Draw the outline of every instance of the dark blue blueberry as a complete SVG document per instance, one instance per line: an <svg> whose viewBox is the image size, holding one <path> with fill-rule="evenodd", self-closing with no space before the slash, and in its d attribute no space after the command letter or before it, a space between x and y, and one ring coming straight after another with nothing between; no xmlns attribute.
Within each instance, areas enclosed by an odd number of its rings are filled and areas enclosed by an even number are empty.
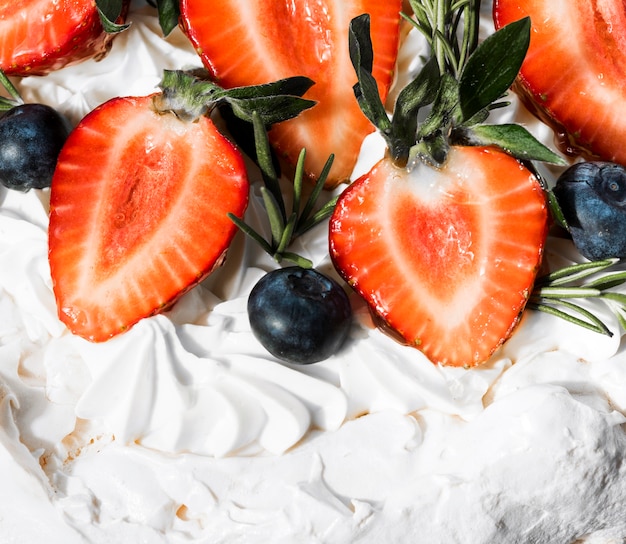
<svg viewBox="0 0 626 544"><path fill-rule="evenodd" d="M601 260L609 258L626 258L626 170L623 166L607 162L582 162L569 167L559 178L554 189L554 194L568 224L568 228L574 243L581 254L590 260Z"/></svg>
<svg viewBox="0 0 626 544"><path fill-rule="evenodd" d="M67 120L51 107L40 104L25 104L11 108L0 120L0 183L9 188L24 191L34 188L42 188L50 186L59 153L69 133L70 128Z"/></svg>
<svg viewBox="0 0 626 544"><path fill-rule="evenodd" d="M338 283L313 269L305 269L298 267L288 267L275 270L267 274L254 286L248 301L248 311L251 328L255 336L267 350L277 358L291 363L304 364L314 363L328 358L340 349L349 331L351 320L351 308L347 295Z"/></svg>

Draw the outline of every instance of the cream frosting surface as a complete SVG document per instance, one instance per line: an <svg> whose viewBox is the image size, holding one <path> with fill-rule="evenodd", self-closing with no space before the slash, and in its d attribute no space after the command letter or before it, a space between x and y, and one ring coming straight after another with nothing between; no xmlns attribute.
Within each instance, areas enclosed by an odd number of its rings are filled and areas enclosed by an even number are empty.
<svg viewBox="0 0 626 544"><path fill-rule="evenodd" d="M373 327L365 306L353 297L356 316L348 341L340 352L324 362L303 367L278 363L252 336L246 312L247 297L254 283L276 263L242 236L236 238L225 265L164 314L143 320L128 332L100 345L72 336L58 320L47 260L48 191L12 192L0 188L0 468L5 476L0 491L0 532L7 542L85 543L353 542L500 543L625 542L626 520L621 509L626 500L626 359L616 318L603 307L593 307L616 334L606 338L548 315L527 311L516 333L486 365L470 370L434 366L416 350L404 347ZM100 62L89 61L42 78L25 78L18 84L25 99L55 105L74 122L103 101L118 95L148 94L156 88L163 70L200 66L199 59L179 30L164 40L153 9L135 1L130 10L131 29L115 39L110 54ZM317 268L332 275L325 226L320 226L298 241L294 250L311 259ZM399 84L418 68L422 42L410 33L399 57ZM581 260L568 240L550 239L545 259L555 266ZM552 135L511 98L512 105L500 115L523 123L548 143ZM367 170L384 152L379 136L367 138L354 177ZM265 229L258 177L251 171L253 185L247 221ZM483 34L491 31L490 2L483 2Z"/></svg>

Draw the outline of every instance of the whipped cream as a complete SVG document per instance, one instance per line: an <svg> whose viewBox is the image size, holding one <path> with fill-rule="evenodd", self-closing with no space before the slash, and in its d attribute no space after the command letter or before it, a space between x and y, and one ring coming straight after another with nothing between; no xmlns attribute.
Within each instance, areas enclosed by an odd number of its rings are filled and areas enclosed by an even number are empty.
<svg viewBox="0 0 626 544"><path fill-rule="evenodd" d="M224 266L181 299L170 312L143 320L126 333L98 345L71 335L58 320L47 260L48 191L12 192L0 188L0 468L4 476L0 494L0 530L8 542L90 542L168 542L352 542L505 543L624 542L626 521L620 509L626 499L626 362L617 321L603 306L593 307L616 334L606 338L545 314L527 311L514 336L485 365L471 370L434 366L419 351L400 345L373 326L365 305L353 296L356 317L347 343L339 353L324 362L302 367L277 362L251 334L246 311L247 296L258 279L277 264L243 236L237 235ZM115 96L148 94L156 89L163 70L201 66L198 57L178 29L164 40L153 9L134 1L130 13L131 29L115 38L110 54L100 62L89 61L40 78L25 78L17 83L25 99L54 105L75 122L100 103ZM332 276L325 226L319 226L298 241L294 249ZM419 68L423 42L415 31L409 35L399 57L398 87ZM549 145L552 133L528 114L511 95L511 106L501 113L503 120L516 119ZM545 258L556 267L580 259L568 240L550 239ZM252 170L253 187L246 220L261 231L267 230L258 177ZM379 135L367 137L353 178L366 171L384 152ZM491 33L490 2L483 2L482 34Z"/></svg>

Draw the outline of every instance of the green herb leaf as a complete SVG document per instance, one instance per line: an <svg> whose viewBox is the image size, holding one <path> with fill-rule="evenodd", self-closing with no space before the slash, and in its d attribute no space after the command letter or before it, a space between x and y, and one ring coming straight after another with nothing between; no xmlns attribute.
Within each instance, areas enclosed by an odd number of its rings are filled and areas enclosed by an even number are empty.
<svg viewBox="0 0 626 544"><path fill-rule="evenodd" d="M178 25L180 14L179 0L156 0L159 23L164 36L168 36L174 28Z"/></svg>
<svg viewBox="0 0 626 544"><path fill-rule="evenodd" d="M282 95L277 96L252 98L246 99L236 99L229 97L224 98L232 108L234 114L241 119L252 122L252 116L253 112L259 115L264 125L267 126L287 120L297 116L302 112L317 104L313 101L294 96Z"/></svg>
<svg viewBox="0 0 626 544"><path fill-rule="evenodd" d="M460 109L462 113L461 122L470 118L503 95L513 83L520 69L530 42L530 19L527 17L502 28L487 38L480 44L469 58L462 72L459 82Z"/></svg>
<svg viewBox="0 0 626 544"><path fill-rule="evenodd" d="M96 4L102 26L106 33L114 34L121 32L127 29L130 25L130 23L122 24L118 24L115 22L121 15L124 8L124 0L96 0Z"/></svg>
<svg viewBox="0 0 626 544"><path fill-rule="evenodd" d="M314 207L323 188L333 161L333 156L329 157L302 210L300 211L303 185L305 150L301 150L297 163L293 183L294 190L292 211L289 217L286 216L284 200L271 158L267 131L258 113L253 112L252 116L257 160L265 186L260 188L270 227L271 241L266 240L246 223L230 216L235 224L247 235L259 243L262 248L278 262L288 260L304 268L312 267L311 261L287 250L293 240L325 219L332 213L337 199L333 199L320 208L317 212L313 213Z"/></svg>
<svg viewBox="0 0 626 544"><path fill-rule="evenodd" d="M263 84L239 87L235 87L227 89L221 89L217 94L218 97L225 97L244 100L262 97L269 97L281 95L289 95L301 97L314 85L314 81L309 78L302 76L294 76Z"/></svg>
<svg viewBox="0 0 626 544"><path fill-rule="evenodd" d="M503 124L501 125L479 125L469 128L460 127L454 130L454 136L470 145L495 145L511 155L521 160L535 160L562 165L567 164L565 160L540 142L522 126L514 124Z"/></svg>
<svg viewBox="0 0 626 544"><path fill-rule="evenodd" d="M566 230L568 230L568 224L557 198L552 190L547 190L546 192L551 216L554 220L557 225Z"/></svg>
<svg viewBox="0 0 626 544"><path fill-rule="evenodd" d="M526 308L533 309L551 314L594 331L611 336L612 332L600 319L574 301L591 298L605 303L614 313L622 329L626 329L626 294L607 290L626 283L626 271L621 269L616 271L607 271L612 267L621 263L620 259L609 259L601 261L582 263L568 266L537 278L534 288Z"/></svg>
<svg viewBox="0 0 626 544"><path fill-rule="evenodd" d="M548 285L553 286L571 284L585 279L602 272L618 263L620 259L607 259L600 261L588 262L567 266L538 277L535 283L535 288Z"/></svg>
<svg viewBox="0 0 626 544"><path fill-rule="evenodd" d="M389 145L392 159L397 165L404 166L408 160L410 148L415 144L417 135L418 114L420 109L432 103L435 99L439 88L440 78L439 67L435 57L432 57L424 66L416 78L401 90L398 96L391 123L391 132Z"/></svg>
<svg viewBox="0 0 626 544"><path fill-rule="evenodd" d="M566 301L559 301L560 306L570 311L564 311L555 306L543 303L541 299L532 299L527 303L527 308L532 309L553 315L574 324L595 332L608 336L614 335L602 321L589 311L579 305Z"/></svg>
<svg viewBox="0 0 626 544"><path fill-rule="evenodd" d="M419 128L417 136L418 141L422 139L429 139L434 135L440 133L447 133L447 129L451 124L454 112L458 106L458 83L451 74L444 73L440 80L440 84L437 96L429 114Z"/></svg>
<svg viewBox="0 0 626 544"><path fill-rule="evenodd" d="M9 110L18 105L23 104L23 101L19 92L17 89L6 75L3 70L0 69L0 83L5 89L9 95L9 97L0 97L0 112L4 112Z"/></svg>
<svg viewBox="0 0 626 544"><path fill-rule="evenodd" d="M370 32L370 18L368 14L364 14L351 20L349 28L349 50L350 58L357 76L358 82L354 87L354 92L360 107L364 114L381 132L385 133L390 130L391 123L381 100L377 84L372 74L373 53Z"/></svg>

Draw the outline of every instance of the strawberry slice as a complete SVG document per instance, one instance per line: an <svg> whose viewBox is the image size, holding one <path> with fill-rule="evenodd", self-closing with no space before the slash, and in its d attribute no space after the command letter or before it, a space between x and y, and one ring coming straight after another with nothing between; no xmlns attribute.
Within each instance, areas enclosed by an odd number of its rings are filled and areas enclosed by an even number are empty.
<svg viewBox="0 0 626 544"><path fill-rule="evenodd" d="M374 129L360 112L352 90L357 80L348 55L348 28L351 18L366 12L371 14L374 57L373 74L378 84L380 96L385 100L391 81L398 49L401 0L326 0L314 2L293 2L289 0L232 0L208 3L203 0L181 0L181 24L208 70L220 85L230 87L258 84L286 77L305 75L316 83L305 96L318 102L316 107L295 119L276 126L270 131L270 141L287 164L295 165L302 147L308 151L305 166L309 177L318 178L330 153L337 155L327 182L328 188L348 179L355 165L363 138Z"/></svg>
<svg viewBox="0 0 626 544"><path fill-rule="evenodd" d="M548 209L546 195L536 176L519 159L561 160L518 125L483 125L494 100L498 100L512 83L523 60L528 41L529 25L527 20L511 25L477 45L478 5L458 3L441 11L420 14L415 23L434 45L440 40L445 41L414 79L399 93L391 120L369 87L368 17L357 17L350 26L351 44L350 55L359 79L359 103L388 143L389 154L341 194L330 221L329 243L331 259L337 271L368 304L377 321L438 364L470 367L484 362L512 333L529 298L542 256L548 229ZM461 32L444 22L460 19L462 10L467 23ZM418 122L418 110L427 104L430 110L422 123Z"/></svg>
<svg viewBox="0 0 626 544"><path fill-rule="evenodd" d="M211 110L223 102L235 105L242 120L268 125L288 119L314 104L299 97L310 87L310 82L302 78L283 80L256 88L225 90L185 72L165 71L161 86L162 92L144 97L115 98L98 107L84 118L70 135L60 153L51 186L49 236L49 262L59 316L72 332L92 341L103 341L126 330L142 318L164 310L221 264L237 228L229 216L241 217L247 206L249 185L242 153L216 128L210 118Z"/></svg>
<svg viewBox="0 0 626 544"><path fill-rule="evenodd" d="M0 7L0 67L6 74L23 76L32 75L43 75L49 72L89 58L104 56L110 47L114 34L105 32L94 0L61 0L54 2L47 0L28 0L17 2L1 2ZM130 0L125 0L121 3L121 12L115 23L120 24L124 22Z"/></svg>
<svg viewBox="0 0 626 544"><path fill-rule="evenodd" d="M626 164L626 149L622 143L626 137L626 90L623 83L626 78L626 12L623 1L553 0L494 0L493 14L496 28L530 15L532 26L530 46L514 89L532 112L554 129L560 139L559 145L564 152Z"/></svg>
<svg viewBox="0 0 626 544"><path fill-rule="evenodd" d="M343 193L330 222L330 255L339 273L367 302L373 311L409 343L419 348L432 362L457 366L473 366L485 361L512 332L527 301L540 262L547 232L547 208L544 193L536 178L515 159L493 148L481 147L452 147L444 166L439 171L423 163L410 170L396 168L389 159L384 159Z"/></svg>
<svg viewBox="0 0 626 544"><path fill-rule="evenodd" d="M122 332L142 318L160 312L220 265L236 229L227 214L242 215L247 205L248 183L242 155L217 129L208 117L202 116L195 122L184 121L175 115L156 111L151 97L114 98L87 115L71 134L61 153L51 187L49 239L49 261L60 318L72 332L92 341L102 341Z"/></svg>

